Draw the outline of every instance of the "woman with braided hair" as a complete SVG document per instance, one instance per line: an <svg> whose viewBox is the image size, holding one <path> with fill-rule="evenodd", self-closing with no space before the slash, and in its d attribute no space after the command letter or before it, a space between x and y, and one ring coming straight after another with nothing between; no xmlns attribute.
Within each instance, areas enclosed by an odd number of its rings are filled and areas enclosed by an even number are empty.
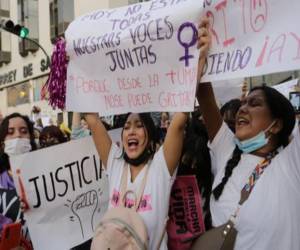
<svg viewBox="0 0 300 250"><path fill-rule="evenodd" d="M211 151L212 169L214 177L213 188L210 205L213 226L217 227L227 222L230 218L234 218L234 226L237 231L237 237L235 241L234 249L249 250L280 250L284 249L295 250L300 250L300 198L299 194L300 182L300 139L299 126L293 140L288 142L295 123L295 114L292 106L286 98L274 89L266 86L254 87L242 101L241 106L236 116L235 129L235 135L223 121L216 103L211 83L198 83L197 96L208 133L209 137L209 147ZM208 20L204 18L199 27L199 47L205 47L207 53L210 42L209 25ZM205 64L206 56L202 54L199 60L199 77L202 73L201 68ZM241 203L244 189L251 194Z"/></svg>

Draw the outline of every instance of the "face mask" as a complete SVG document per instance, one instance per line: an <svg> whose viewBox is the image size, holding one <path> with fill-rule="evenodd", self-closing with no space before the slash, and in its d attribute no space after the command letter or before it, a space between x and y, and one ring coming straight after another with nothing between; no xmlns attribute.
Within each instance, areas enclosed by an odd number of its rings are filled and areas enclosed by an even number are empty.
<svg viewBox="0 0 300 250"><path fill-rule="evenodd" d="M149 149L145 148L141 155L139 155L136 159L132 159L128 157L128 156L125 151L123 157L125 161L126 162L132 166L136 167L143 163L147 162L151 156L151 153Z"/></svg>
<svg viewBox="0 0 300 250"><path fill-rule="evenodd" d="M4 152L9 155L9 156L22 154L27 152L31 151L32 147L31 148L30 140L26 138L14 138L16 139L11 139L7 140L4 142L5 146L4 148Z"/></svg>
<svg viewBox="0 0 300 250"><path fill-rule="evenodd" d="M237 138L235 136L234 141L235 143L241 151L245 153L249 153L261 148L268 144L269 140L269 137L267 138L265 133L274 125L275 121L273 121L271 125L264 131L261 131L260 133L253 137L249 139L241 141Z"/></svg>

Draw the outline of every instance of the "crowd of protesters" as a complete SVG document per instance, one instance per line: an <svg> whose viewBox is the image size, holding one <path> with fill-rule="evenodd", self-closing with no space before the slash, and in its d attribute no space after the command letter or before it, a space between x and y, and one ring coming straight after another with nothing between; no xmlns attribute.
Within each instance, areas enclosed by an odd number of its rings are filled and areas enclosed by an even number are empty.
<svg viewBox="0 0 300 250"><path fill-rule="evenodd" d="M96 114L84 114L74 113L71 128L62 123L55 125L44 126L40 118L34 122L24 115L14 113L0 119L0 188L10 190L16 189L11 174L9 157L92 135L96 148L108 174L110 198L114 190L119 189L124 169L130 176L128 183L131 189L136 191L142 182L146 182L144 191L151 195L152 203L152 212L140 213L148 229L149 239L149 249L167 249L167 234L163 234L164 230L164 222L168 215L170 192L176 175L195 175L203 203L202 208L206 230L222 225L232 217L236 219L235 226L238 231L234 249L300 249L300 219L299 215L300 199L298 192L300 185L300 143L298 121L295 127L296 115L292 106L284 96L274 89L265 85L251 89L248 95L240 99L230 100L219 109L210 83L200 83L200 78L205 59L203 52L199 62L197 99L200 105L193 113L148 113L120 115L102 119ZM207 54L210 37L206 19L199 27L199 48ZM252 192L244 206L240 200L241 193L248 184L248 178L254 170L259 172L256 186L250 186ZM22 211L27 207L21 200L19 216L1 215L1 226L19 219L26 231L26 224L22 222ZM116 128L122 128L122 148L112 143L107 131ZM74 249L89 249L90 243ZM33 114L43 112L34 106ZM261 180L257 182L261 174ZM109 208L114 206L110 203Z"/></svg>

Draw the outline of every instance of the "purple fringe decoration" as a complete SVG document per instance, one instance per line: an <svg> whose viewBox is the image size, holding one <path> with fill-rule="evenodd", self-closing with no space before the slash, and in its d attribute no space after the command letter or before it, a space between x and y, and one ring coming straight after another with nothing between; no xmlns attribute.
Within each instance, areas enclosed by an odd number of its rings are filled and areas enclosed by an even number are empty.
<svg viewBox="0 0 300 250"><path fill-rule="evenodd" d="M50 73L47 81L44 87L46 88L49 94L49 103L52 107L54 109L58 108L62 110L65 108L66 92L67 69L68 62L68 58L66 52L66 41L62 38L58 38L58 40L56 41L53 53L51 59Z"/></svg>

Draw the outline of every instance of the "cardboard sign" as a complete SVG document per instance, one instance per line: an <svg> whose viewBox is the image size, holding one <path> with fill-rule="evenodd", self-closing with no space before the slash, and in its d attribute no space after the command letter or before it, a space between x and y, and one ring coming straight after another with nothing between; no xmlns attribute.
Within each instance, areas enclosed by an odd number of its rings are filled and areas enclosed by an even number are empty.
<svg viewBox="0 0 300 250"><path fill-rule="evenodd" d="M86 241L92 237L95 229L101 217L105 212L107 208L109 199L107 178L103 170L102 164L99 158L91 137L87 137L82 139L72 141L11 158L11 164L18 195L25 201L25 205L30 209L26 211L25 215L34 249L49 250L62 250L69 249ZM113 131L112 134L121 132L119 130ZM113 139L119 136L113 135Z"/></svg>
<svg viewBox="0 0 300 250"><path fill-rule="evenodd" d="M202 3L194 0L154 0L149 2L139 3L116 9L95 11L78 18L70 24L66 32L67 52L70 58L67 76L67 87L66 108L71 111L86 112L99 112L102 116L132 112L167 111L192 111L194 107L194 99L195 93L199 52L196 47L198 34L197 28L202 8Z"/></svg>
<svg viewBox="0 0 300 250"><path fill-rule="evenodd" d="M235 1L219 0L204 0L204 15L210 18L212 38L212 44L210 52L208 56L205 74L201 81L214 81L254 76L272 73L300 69L300 17L299 13L300 7L300 1L296 0L285 1L279 0L252 0L248 1L244 0Z"/></svg>

